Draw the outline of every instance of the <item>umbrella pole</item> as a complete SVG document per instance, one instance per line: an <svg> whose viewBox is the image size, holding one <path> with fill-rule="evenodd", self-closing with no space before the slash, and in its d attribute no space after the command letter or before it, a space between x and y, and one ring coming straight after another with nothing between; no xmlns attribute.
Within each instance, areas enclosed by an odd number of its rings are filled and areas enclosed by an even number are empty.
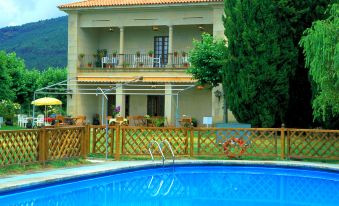
<svg viewBox="0 0 339 206"><path fill-rule="evenodd" d="M45 121L47 117L47 105L45 105L45 112L44 123L46 126L46 121Z"/></svg>
<svg viewBox="0 0 339 206"><path fill-rule="evenodd" d="M32 115L33 116L32 121L32 128L34 128L35 124L34 124L35 110L35 104L33 104L33 108ZM36 95L34 91L33 101L35 101L36 97Z"/></svg>

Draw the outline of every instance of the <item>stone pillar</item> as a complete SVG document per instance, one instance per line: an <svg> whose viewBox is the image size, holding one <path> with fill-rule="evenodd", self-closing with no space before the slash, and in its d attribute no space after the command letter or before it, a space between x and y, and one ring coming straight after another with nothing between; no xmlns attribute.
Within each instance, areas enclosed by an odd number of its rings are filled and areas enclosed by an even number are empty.
<svg viewBox="0 0 339 206"><path fill-rule="evenodd" d="M165 84L165 114L164 114L167 119L169 125L174 125L175 121L174 115L175 109L174 111L173 96L172 85L170 84Z"/></svg>
<svg viewBox="0 0 339 206"><path fill-rule="evenodd" d="M119 55L119 67L122 67L124 62L124 27L120 27L120 40Z"/></svg>
<svg viewBox="0 0 339 206"><path fill-rule="evenodd" d="M224 27L222 19L222 17L224 14L224 9L222 8L214 8L213 13L213 36L218 39L225 39L224 31Z"/></svg>
<svg viewBox="0 0 339 206"><path fill-rule="evenodd" d="M77 12L71 12L69 13L68 22L68 47L67 78L68 80L76 78L77 74L77 67L80 66L79 52L82 52L80 46L81 46L79 41L78 40L80 34L79 33L81 32L79 22L79 16ZM67 113L73 115L77 115L78 111L79 94L77 94L78 85L77 84L69 85L67 89L71 90L75 93L71 96L67 94Z"/></svg>
<svg viewBox="0 0 339 206"><path fill-rule="evenodd" d="M125 117L125 96L126 95L122 94L124 92L122 84L118 84L117 86L116 93L116 106L120 106L120 115L124 117Z"/></svg>
<svg viewBox="0 0 339 206"><path fill-rule="evenodd" d="M169 35L168 50L168 60L167 67L173 67L172 59L173 57L173 26L171 25L167 26L169 27Z"/></svg>
<svg viewBox="0 0 339 206"><path fill-rule="evenodd" d="M225 120L224 113L225 113L224 108L224 101L223 94L224 96L223 90L221 85L218 86L213 88L212 91L211 95L212 101L212 112L213 122L223 122L224 118Z"/></svg>

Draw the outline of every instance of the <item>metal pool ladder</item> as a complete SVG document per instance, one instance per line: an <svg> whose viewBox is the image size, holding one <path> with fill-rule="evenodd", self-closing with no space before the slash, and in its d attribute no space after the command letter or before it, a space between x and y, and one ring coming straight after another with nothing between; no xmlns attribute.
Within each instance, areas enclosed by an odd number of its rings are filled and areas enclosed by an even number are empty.
<svg viewBox="0 0 339 206"><path fill-rule="evenodd" d="M164 167L164 163L166 159L162 150L162 149L161 145L163 144L167 144L169 149L170 149L172 156L173 165L174 165L175 157L171 144L167 141L169 140L162 140L160 143L154 140L150 140L152 141L149 144L149 145L148 149L152 159L153 162L154 160L154 158L153 153L151 148L155 143L158 147L158 149L162 157L163 165Z"/></svg>

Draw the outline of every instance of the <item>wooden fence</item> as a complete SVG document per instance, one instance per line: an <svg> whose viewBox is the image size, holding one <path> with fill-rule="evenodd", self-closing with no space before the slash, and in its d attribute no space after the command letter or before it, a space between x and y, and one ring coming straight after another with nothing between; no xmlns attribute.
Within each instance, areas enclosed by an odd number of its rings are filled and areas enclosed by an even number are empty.
<svg viewBox="0 0 339 206"><path fill-rule="evenodd" d="M62 127L58 128L49 128L25 130L7 131L0 131L0 166L16 164L43 163L47 161L78 157L86 157L87 152L86 144L85 127Z"/></svg>
<svg viewBox="0 0 339 206"><path fill-rule="evenodd" d="M156 141L160 143L165 140L169 141L173 148L175 155L180 157L187 156L193 157L196 156L232 158L244 157L283 159L292 159L339 160L339 130L316 130L296 129L274 128L245 128L247 129L231 128L226 129L220 128L183 128L161 127L151 127L109 126L107 130L108 134L107 143L108 149L107 154L117 160L122 156L149 156L148 148L152 140ZM87 155L106 155L106 128L102 126L89 125L80 127L61 127L26 130L6 131L0 131L0 166L16 164L25 164L76 157L87 157ZM162 148L166 155L170 155L170 151L165 143ZM151 149L155 151L155 156L160 154L154 143Z"/></svg>
<svg viewBox="0 0 339 206"><path fill-rule="evenodd" d="M127 156L145 156L149 155L148 147L152 140L159 142L164 140L168 140L172 146L176 156L200 156L213 157L217 156L227 158L244 157L286 159L306 159L308 158L322 160L339 160L339 130L325 130L273 128L230 128L226 129L220 128L182 128L160 127L142 127L120 126L122 127L109 126L109 132L108 145L110 155L114 155L114 159L120 159L120 155ZM100 154L104 154L106 141L105 130L104 126L89 126L91 127L88 131L91 138L91 153ZM169 153L165 143L162 151ZM152 145L152 150L157 151L156 145Z"/></svg>

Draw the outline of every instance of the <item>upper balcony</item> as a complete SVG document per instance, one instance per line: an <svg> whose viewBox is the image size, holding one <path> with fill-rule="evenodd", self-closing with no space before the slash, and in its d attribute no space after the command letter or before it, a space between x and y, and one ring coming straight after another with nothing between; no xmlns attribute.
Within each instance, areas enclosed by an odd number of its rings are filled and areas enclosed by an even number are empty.
<svg viewBox="0 0 339 206"><path fill-rule="evenodd" d="M71 72L84 74L87 73L102 73L123 72L121 73L147 71L157 73L167 71L174 75L179 74L184 76L185 70L190 66L189 62L188 51L194 47L192 43L194 39L199 40L203 32L212 33L213 29L213 25L173 25L169 26L151 26L129 27L123 27L119 28L115 27L101 28L80 28L77 37L74 41L77 45L69 45L69 65L74 65L76 59L76 69ZM75 47L77 50L70 50Z"/></svg>
<svg viewBox="0 0 339 206"><path fill-rule="evenodd" d="M126 54L108 53L107 50L101 50L94 54L91 55L87 54L79 54L79 67L80 71L103 71L112 70L112 71L120 69L124 70L128 69L145 70L156 70L168 68L169 69L184 70L188 68L190 64L187 52L184 51L180 53L174 51L173 54L154 54L151 50L148 54L136 52L135 54Z"/></svg>

